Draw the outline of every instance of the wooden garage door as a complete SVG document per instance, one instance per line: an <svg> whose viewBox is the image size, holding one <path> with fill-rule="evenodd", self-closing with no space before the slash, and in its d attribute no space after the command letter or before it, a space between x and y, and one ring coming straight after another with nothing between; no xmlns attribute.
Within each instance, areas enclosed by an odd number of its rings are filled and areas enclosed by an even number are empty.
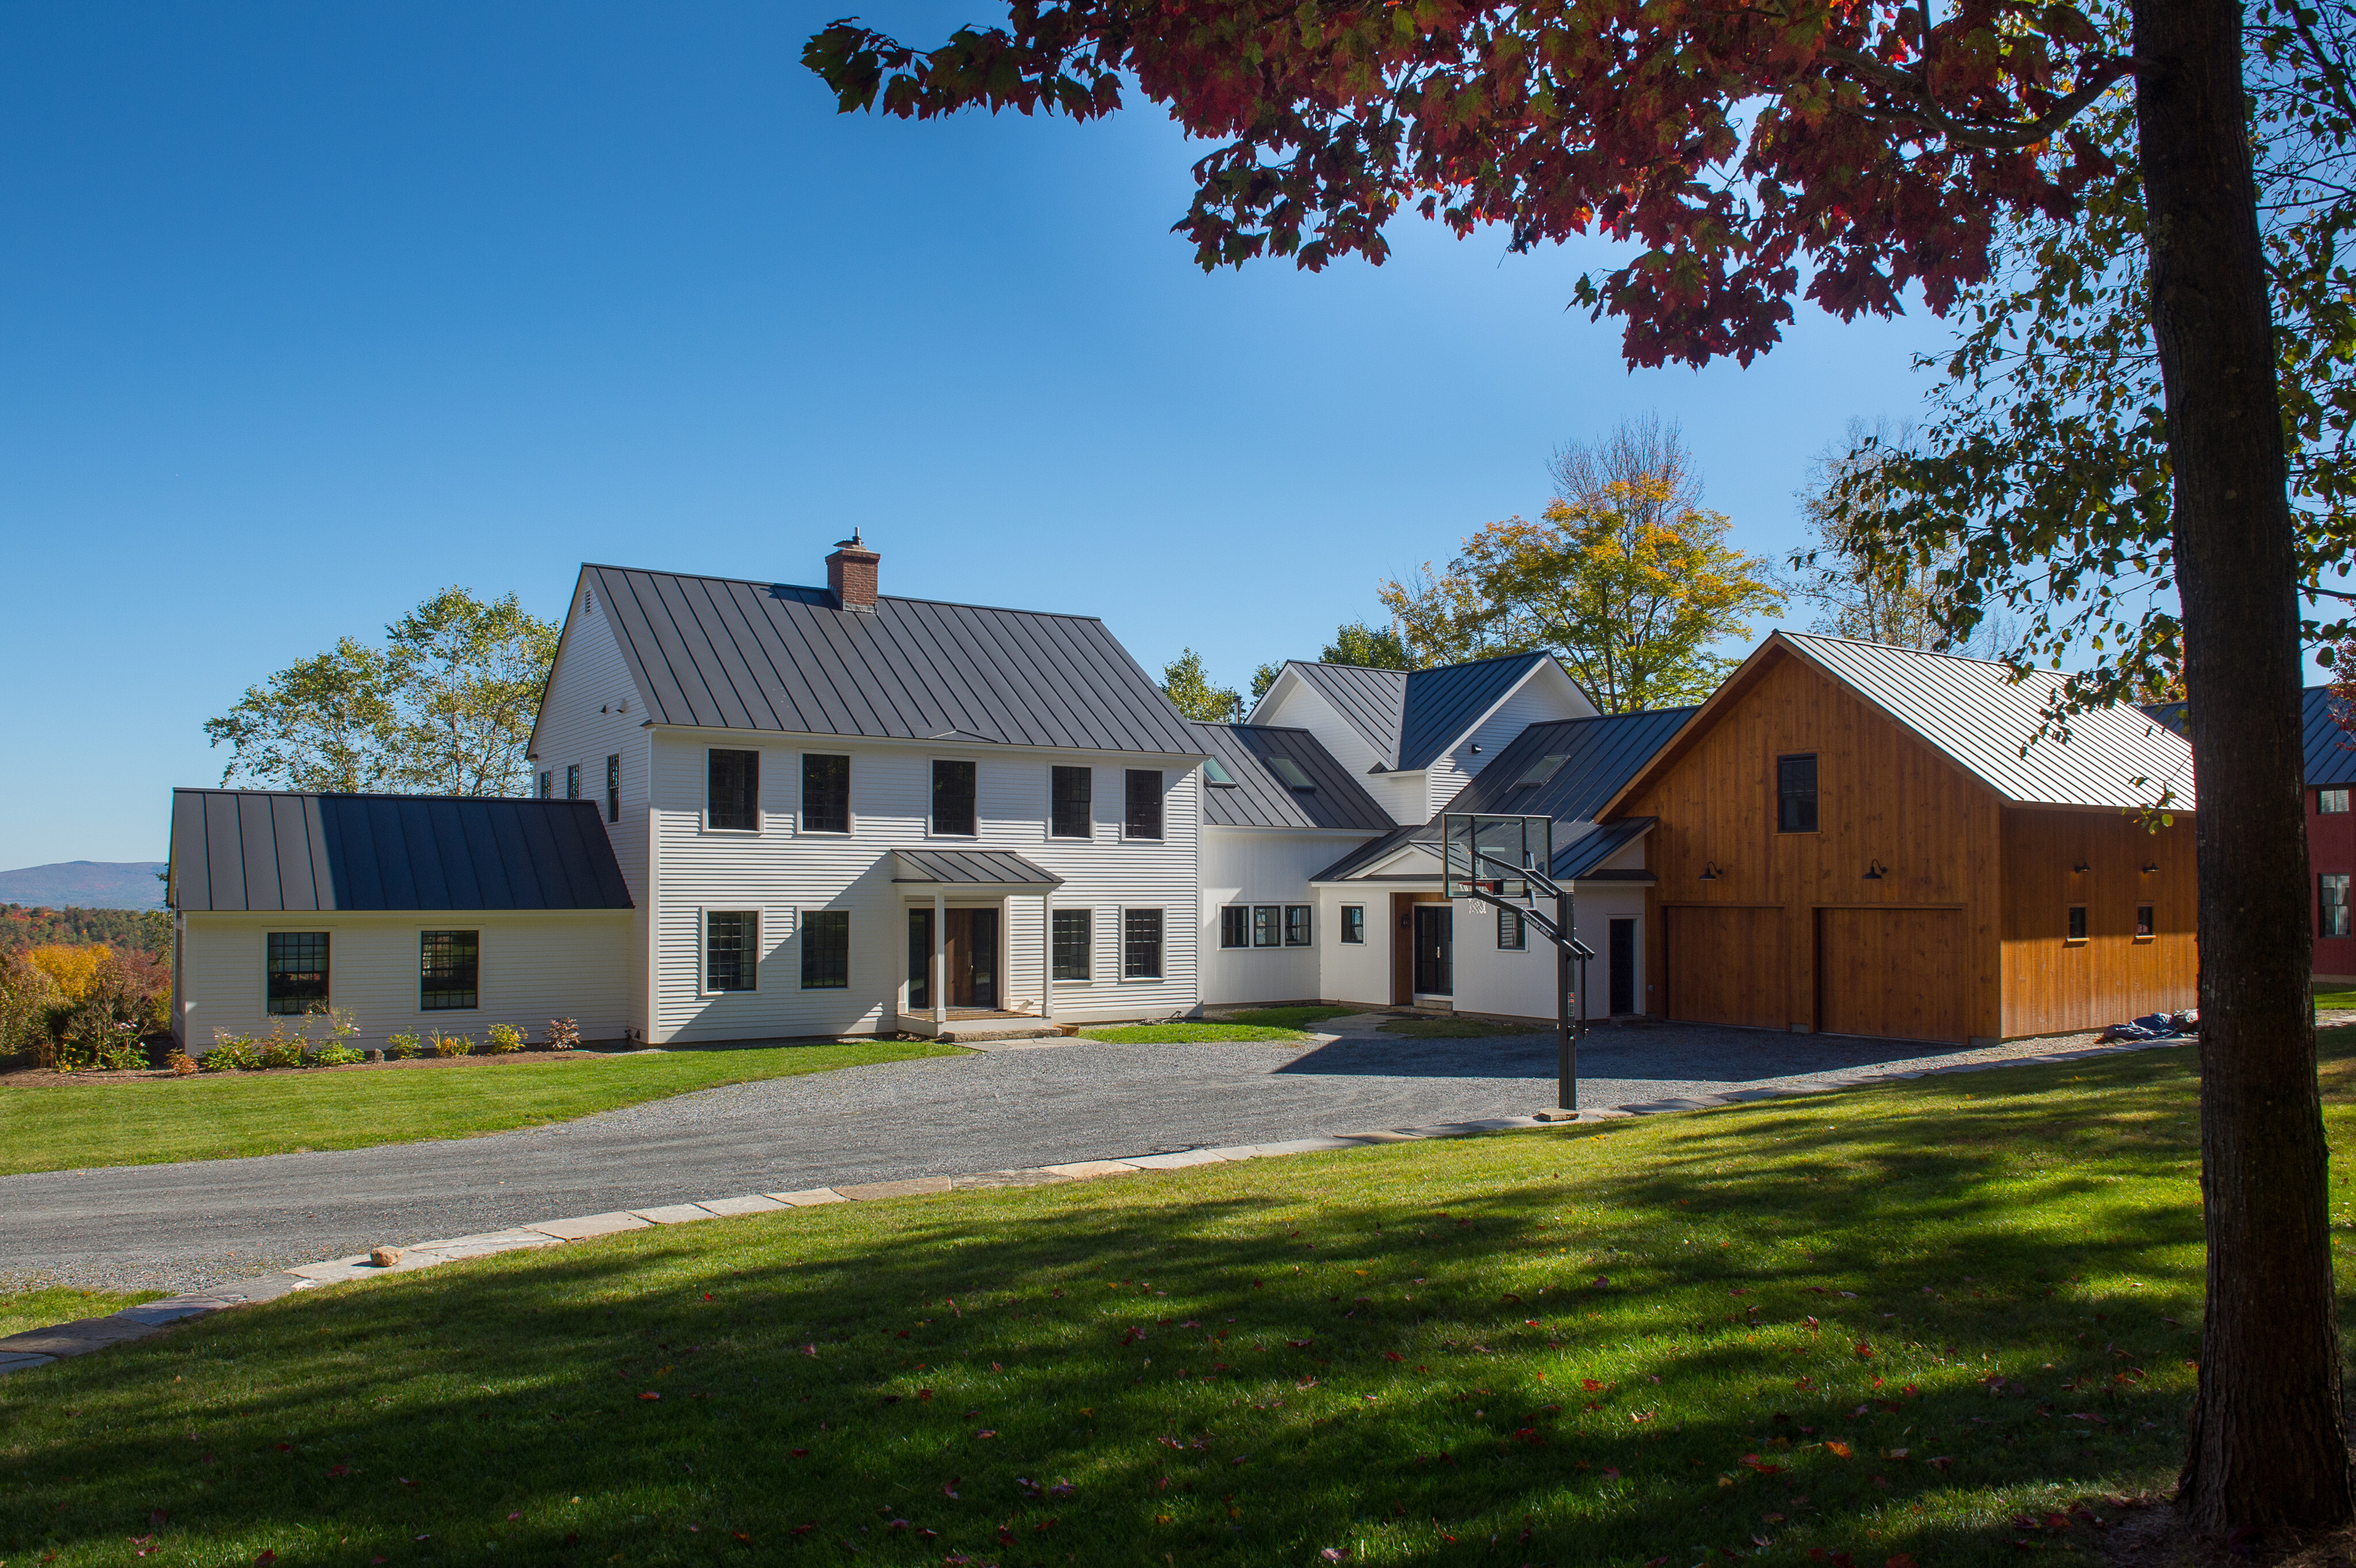
<svg viewBox="0 0 2356 1568"><path fill-rule="evenodd" d="M1963 999L1963 912L1955 909L1851 909L1819 910L1819 1027L1826 1032L1907 1039L1961 1041L1966 1039Z"/></svg>
<svg viewBox="0 0 2356 1568"><path fill-rule="evenodd" d="M1783 947L1783 910L1779 908L1687 907L1665 908L1668 1016L1676 1020L1776 1028L1789 1027L1785 992L1787 972Z"/></svg>

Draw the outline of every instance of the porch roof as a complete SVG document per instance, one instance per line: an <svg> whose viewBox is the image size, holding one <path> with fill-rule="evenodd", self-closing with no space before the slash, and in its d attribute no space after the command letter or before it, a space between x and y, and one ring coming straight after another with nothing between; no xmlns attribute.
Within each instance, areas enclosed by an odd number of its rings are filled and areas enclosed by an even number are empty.
<svg viewBox="0 0 2356 1568"><path fill-rule="evenodd" d="M1042 892L1063 884L1064 879L1012 852L990 850L936 849L894 850L894 884L964 887L1010 887Z"/></svg>

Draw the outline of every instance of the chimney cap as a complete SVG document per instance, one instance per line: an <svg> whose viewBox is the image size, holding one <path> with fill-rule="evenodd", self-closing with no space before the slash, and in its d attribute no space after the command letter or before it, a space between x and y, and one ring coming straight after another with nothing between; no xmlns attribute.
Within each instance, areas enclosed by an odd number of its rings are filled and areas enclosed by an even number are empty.
<svg viewBox="0 0 2356 1568"><path fill-rule="evenodd" d="M841 549L858 550L865 549L861 530L855 527L853 534L851 538L836 542L837 547Z"/></svg>

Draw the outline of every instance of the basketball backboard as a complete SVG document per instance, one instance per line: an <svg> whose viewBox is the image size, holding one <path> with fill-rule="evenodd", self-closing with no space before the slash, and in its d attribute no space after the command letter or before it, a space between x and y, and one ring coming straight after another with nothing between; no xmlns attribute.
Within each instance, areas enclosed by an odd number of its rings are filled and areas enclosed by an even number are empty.
<svg viewBox="0 0 2356 1568"><path fill-rule="evenodd" d="M1515 870L1537 870L1543 875L1551 865L1551 817L1447 812L1441 817L1444 893L1451 898L1471 897L1474 886L1497 897L1522 897L1528 893L1527 880L1513 875Z"/></svg>

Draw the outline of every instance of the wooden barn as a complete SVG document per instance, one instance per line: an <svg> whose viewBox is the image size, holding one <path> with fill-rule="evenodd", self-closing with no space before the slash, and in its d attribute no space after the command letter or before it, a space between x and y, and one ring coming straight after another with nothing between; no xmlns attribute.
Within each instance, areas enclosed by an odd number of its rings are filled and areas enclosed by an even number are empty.
<svg viewBox="0 0 2356 1568"><path fill-rule="evenodd" d="M2012 685L2001 665L1841 639L1777 631L1755 650L1662 749L1598 813L1599 821L1657 818L1647 838L1646 1011L1675 1020L1975 1044L2077 1030L2197 1004L2191 752L2182 737L2133 707L2078 716L2063 737L2036 739L2050 678ZM2140 814L2169 790L2169 826Z"/></svg>

